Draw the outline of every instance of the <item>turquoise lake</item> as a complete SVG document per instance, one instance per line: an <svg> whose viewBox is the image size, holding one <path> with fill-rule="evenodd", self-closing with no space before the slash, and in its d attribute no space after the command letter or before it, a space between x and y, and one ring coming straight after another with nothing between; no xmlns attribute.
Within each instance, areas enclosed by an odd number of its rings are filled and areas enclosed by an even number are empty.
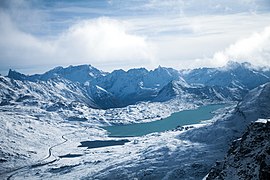
<svg viewBox="0 0 270 180"><path fill-rule="evenodd" d="M212 118L213 118L214 114L212 112L225 107L229 105L225 104L213 104L215 105L210 105L202 106L196 109L190 110L186 110L174 113L170 116L161 120L145 123L132 124L128 125L111 126L103 127L104 129L108 131L110 137L127 137L142 136L150 133L157 132L163 132L165 131L174 129L179 126L197 124L204 120L208 120Z"/></svg>

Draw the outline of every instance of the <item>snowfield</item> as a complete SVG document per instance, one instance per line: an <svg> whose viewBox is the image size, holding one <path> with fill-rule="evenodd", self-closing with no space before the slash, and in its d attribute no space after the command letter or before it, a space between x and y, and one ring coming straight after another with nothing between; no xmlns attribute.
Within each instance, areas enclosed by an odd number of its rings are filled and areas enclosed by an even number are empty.
<svg viewBox="0 0 270 180"><path fill-rule="evenodd" d="M74 111L65 110L57 112L49 112L40 108L28 107L18 104L15 106L1 106L1 126L1 137L5 137L1 140L1 176L12 179L23 179L27 178L48 179L63 179L94 178L101 179L121 177L127 179L135 177L142 178L166 177L170 178L175 176L175 172L170 172L171 170L179 168L182 163L184 172L191 168L188 164L192 158L195 165L202 173L194 174L195 177L199 176L203 177L206 171L215 160L209 157L209 162L204 163L205 156L211 156L215 149L210 148L202 143L194 143L187 140L179 139L179 135L186 130L177 130L160 133L154 133L141 137L123 138L131 141L122 146L115 146L92 149L78 147L81 141L116 139L108 137L107 132L101 128L103 125L112 124L121 124L135 122L145 122L149 120L141 121L140 119L144 117L159 117L167 116L173 112L189 108L194 108L195 106L188 103L182 105L177 108L169 108L171 102L174 106L177 100L165 103L144 103L137 105L133 105L123 108L107 110L94 110L90 111L83 108L77 108L78 112ZM79 114L83 117L87 117L87 120L77 121L70 120L66 117L75 117ZM69 154L78 154L83 156L69 158L60 158L58 157ZM219 153L221 158L223 153L217 152L216 151L215 159ZM121 114L120 118L115 118L115 114ZM110 116L117 120L108 119ZM137 121L128 121L133 118ZM121 122L122 118L127 120ZM204 125L196 125L199 127Z"/></svg>
<svg viewBox="0 0 270 180"><path fill-rule="evenodd" d="M228 144L224 143L223 137L230 140L241 134L243 122L236 122L244 120L247 124L257 118L255 115L261 116L260 112L266 109L252 111L253 116L248 115L248 119L241 119L242 109L244 114L250 111L251 106L254 107L254 103L259 103L270 99L265 99L265 91L269 91L270 83L251 91L251 95L246 97L245 101L250 102L250 97L253 103L241 103L236 106L234 105L221 110L211 121L206 121L202 124L194 125L188 130L176 130L159 133L154 133L141 137L123 138L131 141L124 145L90 149L78 147L81 141L115 139L108 137L106 133L96 121L69 121L61 117L61 113L48 112L38 108L28 108L19 105L14 108L13 106L7 106L1 107L1 137L6 137L2 141L1 150L3 154L2 163L2 176L11 179L109 179L129 179L133 178L144 179L176 179L180 178L187 179L202 179L207 173L216 160L221 159L224 155L228 148ZM60 158L58 157L69 154L76 154L81 156L70 158ZM255 92L260 94L256 94L257 100L253 98ZM240 132L235 132L237 128ZM66 111L63 115L67 115ZM14 170L18 168L22 169Z"/></svg>

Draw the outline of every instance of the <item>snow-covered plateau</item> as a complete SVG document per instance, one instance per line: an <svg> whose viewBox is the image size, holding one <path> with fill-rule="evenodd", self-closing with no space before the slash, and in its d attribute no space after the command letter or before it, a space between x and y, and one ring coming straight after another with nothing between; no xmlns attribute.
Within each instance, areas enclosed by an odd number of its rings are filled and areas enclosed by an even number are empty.
<svg viewBox="0 0 270 180"><path fill-rule="evenodd" d="M6 78L0 75L0 179L203 179L208 174L207 179L216 178L223 172L221 177L229 179L234 177L225 177L226 174L235 175L230 173L231 167L220 169L212 176L215 163L223 160L233 140L240 139L248 126L259 119L270 119L270 82L269 71L262 69L255 69L250 64L230 62L227 66L220 68L206 68L191 70L179 71L169 68L160 67L151 71L142 68L127 71L119 70L107 73L88 65L72 66L65 68L59 67L45 73L37 75L25 75L11 70ZM215 116L211 119L198 124L181 127L164 132L158 132L138 137L125 137L117 138L111 137L102 127L122 124L143 123L159 120L179 111L196 108L203 105L225 103L229 105L215 112ZM117 141L125 142L121 145L93 148L81 147L83 141ZM233 157L227 156L222 163L234 166L233 161L238 158L240 168L245 169L243 155L234 155ZM251 152L269 151L269 141L263 140L263 146L252 146ZM258 128L251 133L249 140L252 141L262 131ZM235 146L233 152L239 153L239 148ZM236 179L246 178L235 174ZM254 171L260 170L257 163Z"/></svg>

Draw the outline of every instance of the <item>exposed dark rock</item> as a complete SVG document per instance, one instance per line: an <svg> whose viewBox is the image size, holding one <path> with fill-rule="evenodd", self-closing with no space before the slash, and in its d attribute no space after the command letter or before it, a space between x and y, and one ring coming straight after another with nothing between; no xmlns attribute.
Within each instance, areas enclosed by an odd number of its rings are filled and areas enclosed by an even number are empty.
<svg viewBox="0 0 270 180"><path fill-rule="evenodd" d="M215 166L211 168L211 169L206 179L208 180L217 179L250 179L256 179L265 180L270 179L270 122L269 120L264 123L260 122L251 123L241 138L233 142L223 162L217 162Z"/></svg>

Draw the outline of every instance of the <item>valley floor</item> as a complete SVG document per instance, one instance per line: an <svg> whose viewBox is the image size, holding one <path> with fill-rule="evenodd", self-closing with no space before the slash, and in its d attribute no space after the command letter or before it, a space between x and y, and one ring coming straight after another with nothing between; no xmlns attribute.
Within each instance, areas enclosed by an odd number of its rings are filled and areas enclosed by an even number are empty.
<svg viewBox="0 0 270 180"><path fill-rule="evenodd" d="M213 120L194 126L189 130L178 129L160 133L155 133L140 137L121 138L130 140L125 145L88 149L85 147L78 147L81 141L98 140L113 140L117 138L109 138L107 132L101 128L101 125L130 123L132 118L126 116L134 113L135 122L144 122L137 119L144 118L148 113L148 120L167 116L171 113L180 110L194 108L195 105L177 102L171 102L171 107L179 107L174 109L163 108L170 105L163 103L134 105L125 108L103 111L105 110L91 110L95 112L89 112L88 116L97 116L90 121L75 121L65 120L67 116L73 117L77 115L68 111L56 112L49 112L39 108L19 106L2 106L0 112L1 152L1 166L0 170L1 176L7 179L95 179L129 179L133 178L144 179L158 179L162 178L167 179L184 178L199 179L203 178L216 160L222 158L226 150L223 146L218 147L214 144L196 142L191 140L185 136L186 132L193 131L196 135L196 129L200 129L204 126L210 127L211 122L216 121L221 115L216 115ZM108 119L109 114L120 114L122 117L113 121ZM232 111L232 107L220 110L219 114L222 114L226 111ZM126 121L120 121L121 118L128 120ZM147 112L153 110L151 114ZM141 114L137 112L146 112Z"/></svg>

